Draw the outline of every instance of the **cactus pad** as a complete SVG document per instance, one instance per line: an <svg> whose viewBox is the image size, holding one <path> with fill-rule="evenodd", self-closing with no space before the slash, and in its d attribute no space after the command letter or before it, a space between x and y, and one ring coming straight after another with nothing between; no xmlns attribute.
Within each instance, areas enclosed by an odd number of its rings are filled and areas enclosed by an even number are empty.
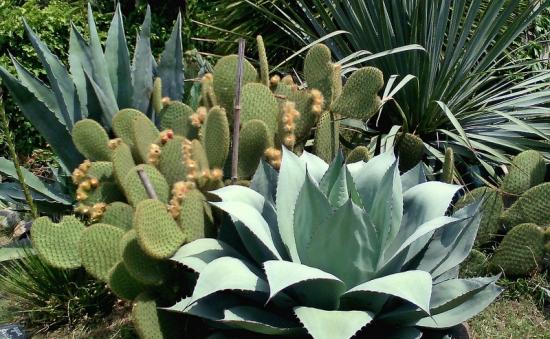
<svg viewBox="0 0 550 339"><path fill-rule="evenodd" d="M314 146L315 154L329 164L334 157L339 147L339 122L332 118L332 113L328 111L323 112L317 125L317 128L315 134Z"/></svg>
<svg viewBox="0 0 550 339"><path fill-rule="evenodd" d="M132 121L132 141L135 146L141 162L145 163L147 162L150 148L150 145L154 143L158 140L160 132L155 126L151 120L142 114L134 117Z"/></svg>
<svg viewBox="0 0 550 339"><path fill-rule="evenodd" d="M455 171L454 160L454 152L451 148L447 148L445 152L445 160L443 164L442 174L441 181L447 183L451 184L453 181Z"/></svg>
<svg viewBox="0 0 550 339"><path fill-rule="evenodd" d="M424 153L424 147L422 139L415 135L408 133L399 133L397 137L396 149L399 156L399 169L403 172L410 170L420 162Z"/></svg>
<svg viewBox="0 0 550 339"><path fill-rule="evenodd" d="M542 229L535 224L528 223L515 226L504 238L495 253L491 260L491 268L494 272L502 269L508 276L519 276L526 275L540 269L540 264L543 256L544 238Z"/></svg>
<svg viewBox="0 0 550 339"><path fill-rule="evenodd" d="M167 211L166 205L160 201L151 199L142 201L137 205L134 220L134 226L139 244L148 255L157 259L164 259L169 257L175 253L184 242L185 238L183 233L174 220Z"/></svg>
<svg viewBox="0 0 550 339"><path fill-rule="evenodd" d="M239 177L244 178L250 177L254 174L259 163L266 149L271 146L270 135L267 125L261 120L251 120L243 126L240 132L238 169Z"/></svg>
<svg viewBox="0 0 550 339"><path fill-rule="evenodd" d="M232 120L232 115L234 103L235 90L237 73L238 57L237 55L230 55L222 58L215 65L213 73L214 79L214 92L219 105L226 109L229 118ZM248 83L256 81L258 77L256 69L245 59L243 64L242 81L243 86Z"/></svg>
<svg viewBox="0 0 550 339"><path fill-rule="evenodd" d="M546 172L546 167L544 159L539 152L532 150L528 150L517 155L513 160L508 174L504 177L501 188L505 193L512 195L520 195L530 188L543 182Z"/></svg>
<svg viewBox="0 0 550 339"><path fill-rule="evenodd" d="M224 109L216 106L209 111L201 130L202 138L202 142L204 149L208 150L207 155L209 165L213 168L223 168L228 155L230 142L230 136L229 125L226 113Z"/></svg>
<svg viewBox="0 0 550 339"><path fill-rule="evenodd" d="M522 223L534 223L543 226L550 224L550 182L546 182L530 189L523 193L520 197L502 216L502 221L508 226L513 226Z"/></svg>
<svg viewBox="0 0 550 339"><path fill-rule="evenodd" d="M72 216L65 216L59 224L55 224L47 217L40 217L34 221L32 231L32 237L33 245L39 255L45 262L54 267L64 269L75 269L81 266L81 262L79 250L79 244L82 232L84 231L85 227L78 219Z"/></svg>
<svg viewBox="0 0 550 339"><path fill-rule="evenodd" d="M136 207L138 203L143 200L149 199L149 197L138 174L138 169L143 169L150 181L160 201L168 203L170 188L164 177L154 166L148 165L138 165L131 170L127 175L125 179L123 188L129 203Z"/></svg>
<svg viewBox="0 0 550 339"><path fill-rule="evenodd" d="M89 119L85 119L77 122L74 126L72 133L73 142L78 150L88 159L95 161L110 160L111 152L108 146L109 142L109 138L106 132L100 124L93 120Z"/></svg>
<svg viewBox="0 0 550 339"><path fill-rule="evenodd" d="M115 135L123 140L123 142L132 147L134 146L133 143L132 121L139 115L144 115L140 111L133 109L123 109L114 115L112 122L112 125Z"/></svg>
<svg viewBox="0 0 550 339"><path fill-rule="evenodd" d="M138 243L135 230L131 230L125 234L121 241L120 246L122 258L125 266L128 272L131 276L142 284L147 285L158 285L162 284L166 276L167 272L166 262L152 258L145 253Z"/></svg>
<svg viewBox="0 0 550 339"><path fill-rule="evenodd" d="M132 227L133 215L134 211L132 207L125 203L117 201L112 203L108 205L101 219L101 223L109 224L110 225L115 226L123 230L130 230Z"/></svg>
<svg viewBox="0 0 550 339"><path fill-rule="evenodd" d="M187 322L183 321L179 318L177 313L171 312L165 312L157 308L157 304L154 297L147 293L142 293L134 301L132 312L132 321L135 327L136 331L140 338L149 339L180 338L185 331L185 326Z"/></svg>
<svg viewBox="0 0 550 339"><path fill-rule="evenodd" d="M167 105L165 106L161 112L160 125L161 129L172 129L175 134L181 136L191 139L197 137L197 129L191 124L190 117L194 112L192 108L180 102L172 101Z"/></svg>
<svg viewBox="0 0 550 339"><path fill-rule="evenodd" d="M459 200L455 206L455 211L480 199L485 199L482 208L483 214L480 222L477 236L475 242L478 247L486 244L494 238L498 233L500 229L500 216L503 210L503 200L500 194L497 190L486 187L481 187L473 190L467 194L460 200Z"/></svg>
<svg viewBox="0 0 550 339"><path fill-rule="evenodd" d="M130 147L124 143L120 143L112 152L112 159L113 169L114 175L117 181L120 185L124 185L124 180L126 176L132 168L136 166L132 154Z"/></svg>
<svg viewBox="0 0 550 339"><path fill-rule="evenodd" d="M309 50L304 61L304 73L305 79L310 89L318 89L323 95L326 101L327 107L340 96L341 88L340 67L332 63L332 59L330 49L326 46L322 44L317 44Z"/></svg>
<svg viewBox="0 0 550 339"><path fill-rule="evenodd" d="M185 179L186 175L186 171L184 166L182 166L183 158L182 149L182 145L184 138L180 136L175 136L173 139L168 141L162 148L158 168L165 178L170 188L174 183Z"/></svg>
<svg viewBox="0 0 550 339"><path fill-rule="evenodd" d="M101 281L108 282L109 276L109 272L120 260L119 243L125 232L117 227L107 224L97 223L87 228L82 232L82 236L80 242L80 253L83 266L90 274Z"/></svg>
<svg viewBox="0 0 550 339"><path fill-rule="evenodd" d="M263 120L273 135L277 129L277 118L279 110L279 107L276 99L268 87L258 83L248 83L242 88L241 115L241 122L243 125L247 122L253 120Z"/></svg>
<svg viewBox="0 0 550 339"><path fill-rule="evenodd" d="M366 67L358 70L351 75L343 89L341 96L332 105L331 110L347 117L365 120L369 119L377 112L381 102L378 92L381 90L384 84L383 75L381 71L373 67Z"/></svg>
<svg viewBox="0 0 550 339"><path fill-rule="evenodd" d="M460 275L463 277L472 277L485 276L488 263L485 254L475 249L472 249L468 257L462 264L460 268Z"/></svg>
<svg viewBox="0 0 550 339"><path fill-rule="evenodd" d="M215 232L214 227L205 212L205 208L210 209L210 205L206 205L206 198L200 191L195 189L188 192L181 203L181 212L178 218L178 222L185 236L186 242L190 242L202 238L215 236Z"/></svg>
<svg viewBox="0 0 550 339"><path fill-rule="evenodd" d="M128 272L125 266L122 262L120 262L111 268L109 274L108 283L109 287L116 296L122 299L127 300L134 300L138 295L144 291L145 286L131 276Z"/></svg>
<svg viewBox="0 0 550 339"><path fill-rule="evenodd" d="M161 111L163 107L162 100L162 81L160 77L156 77L154 80L153 86L152 99L151 97L152 105L154 110L157 114Z"/></svg>
<svg viewBox="0 0 550 339"><path fill-rule="evenodd" d="M269 86L269 67L265 45L263 39L261 35L258 35L256 38L258 53L260 68L260 79L262 84L266 86Z"/></svg>
<svg viewBox="0 0 550 339"><path fill-rule="evenodd" d="M191 143L191 158L198 163L198 168L200 171L209 169L209 165L207 156L204 148L199 140L194 139Z"/></svg>
<svg viewBox="0 0 550 339"><path fill-rule="evenodd" d="M365 146L357 146L350 152L346 158L346 163L350 164L353 163L357 162L362 161L366 162L370 160L371 156L370 157L369 149Z"/></svg>

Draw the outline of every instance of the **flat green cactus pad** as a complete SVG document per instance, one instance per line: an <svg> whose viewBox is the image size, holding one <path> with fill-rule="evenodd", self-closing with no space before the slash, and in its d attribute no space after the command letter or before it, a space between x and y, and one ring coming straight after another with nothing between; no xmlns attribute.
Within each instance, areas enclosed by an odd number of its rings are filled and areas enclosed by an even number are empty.
<svg viewBox="0 0 550 339"><path fill-rule="evenodd" d="M309 50L304 61L304 75L309 89L318 89L323 95L325 99L326 107L330 106L340 95L342 83L340 76L340 68L332 63L332 59L330 49L325 45L321 44L317 44Z"/></svg>
<svg viewBox="0 0 550 339"><path fill-rule="evenodd" d="M455 206L455 211L480 199L485 199L483 205L483 214L481 219L477 236L475 242L478 247L486 244L492 240L498 233L500 229L500 221L499 219L503 210L503 198L497 190L486 187L481 187L473 190L467 194L460 200L459 200Z"/></svg>
<svg viewBox="0 0 550 339"><path fill-rule="evenodd" d="M138 295L144 291L146 287L138 281L131 276L128 272L125 266L122 262L120 262L113 267L109 272L108 285L112 292L118 297L125 300L134 300Z"/></svg>
<svg viewBox="0 0 550 339"><path fill-rule="evenodd" d="M149 118L142 114L134 117L132 121L132 142L135 147L142 163L147 163L149 153L150 149L150 145L155 143L159 138L160 132Z"/></svg>
<svg viewBox="0 0 550 339"><path fill-rule="evenodd" d="M172 129L175 134L190 139L196 138L197 134L197 128L191 124L190 117L194 112L192 108L178 101L173 101L166 105L161 112L160 125L161 129Z"/></svg>
<svg viewBox="0 0 550 339"><path fill-rule="evenodd" d="M113 173L117 181L121 186L124 184L124 180L126 176L132 168L136 166L133 157L130 147L126 143L122 143L113 150L112 155Z"/></svg>
<svg viewBox="0 0 550 339"><path fill-rule="evenodd" d="M541 261L543 256L544 240L543 230L535 224L526 223L515 226L503 239L492 258L490 264L493 271L503 270L507 276L524 276L540 269Z"/></svg>
<svg viewBox="0 0 550 339"><path fill-rule="evenodd" d="M185 237L180 228L168 212L165 204L157 200L150 199L142 201L137 205L134 220L134 226L139 244L144 251L150 256L157 259L165 259L174 254L185 241Z"/></svg>
<svg viewBox="0 0 550 339"><path fill-rule="evenodd" d="M241 122L243 125L247 122L253 120L261 120L265 123L273 135L278 128L277 118L279 110L279 107L276 99L268 87L258 83L249 83L244 86L242 90L241 113Z"/></svg>
<svg viewBox="0 0 550 339"><path fill-rule="evenodd" d="M195 189L188 192L181 203L181 211L178 222L185 236L186 242L190 242L202 238L215 236L215 229L205 212L205 209L210 209L210 206L206 204L206 198L200 191Z"/></svg>
<svg viewBox="0 0 550 339"><path fill-rule="evenodd" d="M135 230L127 232L121 240L120 247L124 264L128 272L131 276L142 284L147 285L159 285L163 283L167 275L168 271L167 263L164 261L155 259L146 254L143 249L139 246Z"/></svg>
<svg viewBox="0 0 550 339"><path fill-rule="evenodd" d="M89 119L84 119L79 121L74 125L72 133L73 142L78 150L88 159L93 161L110 160L110 155L111 151L108 146L109 138L106 132L100 124L93 120Z"/></svg>
<svg viewBox="0 0 550 339"><path fill-rule="evenodd" d="M91 275L98 279L107 283L109 278L109 272L120 260L119 243L124 234L123 230L117 227L111 225L98 223L91 226L85 229L80 240L80 254L83 266Z"/></svg>
<svg viewBox="0 0 550 339"><path fill-rule="evenodd" d="M132 131L133 125L132 121L138 116L144 114L138 110L132 109L123 109L116 113L113 118L112 123L113 130L116 136L122 139L124 143L125 143L131 147L134 147L133 140L133 133Z"/></svg>
<svg viewBox="0 0 550 339"><path fill-rule="evenodd" d="M502 216L502 220L506 226L510 227L522 223L534 223L538 225L545 226L550 224L550 182L546 182L530 189L525 192L521 196L510 208L506 210Z"/></svg>
<svg viewBox="0 0 550 339"><path fill-rule="evenodd" d="M82 233L85 227L78 219L72 216L65 216L60 223L55 224L47 217L40 217L34 221L31 235L34 248L43 260L51 266L63 269L75 269L81 267L81 260L79 250L79 244Z"/></svg>
<svg viewBox="0 0 550 339"><path fill-rule="evenodd" d="M204 124L201 131L203 148L209 151L206 153L209 165L213 168L223 168L228 155L230 143L230 137L229 124L225 110L217 106L211 109L208 113Z"/></svg>
<svg viewBox="0 0 550 339"><path fill-rule="evenodd" d="M148 165L138 165L131 170L126 176L123 187L127 198L129 202L132 206L136 206L139 202L150 198L147 193L140 177L138 174L138 169L143 169L150 181L160 201L167 203L169 198L170 188L164 177L154 166Z"/></svg>
<svg viewBox="0 0 550 339"><path fill-rule="evenodd" d="M508 194L517 196L523 193L529 189L543 182L546 172L546 165L543 157L539 152L532 150L528 150L517 155L513 160L508 173L504 178L501 187L502 190Z"/></svg>
<svg viewBox="0 0 550 339"><path fill-rule="evenodd" d="M112 225L120 228L126 231L132 228L133 215L134 211L131 206L122 202L118 201L110 204L107 207L101 218L101 223Z"/></svg>
<svg viewBox="0 0 550 339"><path fill-rule="evenodd" d="M317 128L315 134L314 146L315 154L329 164L336 154L336 153L339 148L339 121L332 118L332 114L328 111L323 112L317 125Z"/></svg>
<svg viewBox="0 0 550 339"><path fill-rule="evenodd" d="M186 171L185 166L182 165L183 161L183 156L182 147L184 138L180 136L176 136L171 140L170 140L162 147L159 161L158 168L165 178L170 188L175 183L186 179Z"/></svg>
<svg viewBox="0 0 550 339"><path fill-rule="evenodd" d="M473 248L469 256L463 263L460 268L460 277L472 277L485 276L488 264L487 258L485 254Z"/></svg>
<svg viewBox="0 0 550 339"><path fill-rule="evenodd" d="M132 312L132 321L135 327L136 331L140 338L149 339L157 339L180 338L185 329L186 322L181 320L181 316L174 312L166 312L157 308L157 304L154 297L147 293L142 293L134 301Z"/></svg>
<svg viewBox="0 0 550 339"><path fill-rule="evenodd" d="M442 171L441 181L447 183L451 184L453 181L455 171L454 158L454 152L452 148L447 148L445 152L445 158L443 166Z"/></svg>
<svg viewBox="0 0 550 339"><path fill-rule="evenodd" d="M399 167L400 171L405 172L411 169L419 163L422 159L424 152L424 145L422 139L415 135L408 133L400 133L397 137L396 149L399 157Z"/></svg>
<svg viewBox="0 0 550 339"><path fill-rule="evenodd" d="M270 135L267 125L261 120L251 120L243 126L240 132L239 155L238 169L239 177L244 178L251 177L255 172L260 160L263 156L266 149L271 146Z"/></svg>
<svg viewBox="0 0 550 339"><path fill-rule="evenodd" d="M367 162L371 158L369 150L366 146L357 146L350 152L346 158L346 163L350 164L353 163L361 161Z"/></svg>

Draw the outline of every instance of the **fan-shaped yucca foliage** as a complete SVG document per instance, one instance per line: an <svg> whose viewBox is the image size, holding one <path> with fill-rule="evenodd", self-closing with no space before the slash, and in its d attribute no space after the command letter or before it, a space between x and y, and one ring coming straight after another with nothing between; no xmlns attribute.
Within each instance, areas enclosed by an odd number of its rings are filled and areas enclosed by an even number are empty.
<svg viewBox="0 0 550 339"><path fill-rule="evenodd" d="M382 70L388 81L384 95L387 100L394 99L399 103L402 113L391 104L385 106L381 117L377 121L378 132L386 133L393 124L401 125L410 132L414 132L424 140L426 152L442 159L441 150L450 146L454 148L459 159L481 160L485 164L508 162L508 155L527 149L535 149L545 152L545 157L550 157L545 142L550 134L548 102L550 95L547 85L549 74L548 70L533 72L508 63L503 64L510 46L550 2L546 0L538 1L514 0L425 0L382 1L298 0L301 9L297 10L295 2L287 0L269 0L270 5L248 3L279 24L286 34L305 45L332 32L342 30L350 33L332 37L328 45L339 60L345 73L360 64L371 64ZM424 51L416 50L373 58L379 53L412 44L423 46ZM515 73L512 77L502 74Z"/></svg>
<svg viewBox="0 0 550 339"><path fill-rule="evenodd" d="M427 182L420 165L400 177L394 153L385 153L369 161L345 165L340 155L330 166L318 158L306 152L300 157L285 149L279 174L265 164L257 171L250 188L230 186L212 192L222 200L212 204L230 215L233 222L223 226L219 240L201 239L183 246L172 259L200 273L192 295L169 309L208 319L227 329L236 329L268 335L312 336L316 338L349 338L359 332L370 337L383 333L384 337L417 338L424 333L446 329L461 323L481 311L497 297L501 290L495 283L498 277L457 279L458 266L470 253L479 224L478 203L467 206L450 216L446 214L454 195L462 187L438 182Z"/></svg>

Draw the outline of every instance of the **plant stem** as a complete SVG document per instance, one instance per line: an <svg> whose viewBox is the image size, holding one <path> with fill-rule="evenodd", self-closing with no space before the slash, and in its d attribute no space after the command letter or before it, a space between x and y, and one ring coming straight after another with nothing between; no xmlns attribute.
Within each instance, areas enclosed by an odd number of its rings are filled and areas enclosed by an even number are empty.
<svg viewBox="0 0 550 339"><path fill-rule="evenodd" d="M22 188L26 201L29 206L32 217L34 219L38 218L38 213L35 205L30 191L25 181L16 151L14 142L11 133L9 129L9 124L8 119L6 115L3 103L3 92L0 86L0 117L2 121L2 127L4 131L5 136L9 151L12 158L19 182Z"/></svg>
<svg viewBox="0 0 550 339"><path fill-rule="evenodd" d="M147 175L141 167L137 171L138 174L147 193L150 199L153 199L158 200L158 197L156 193L152 184Z"/></svg>
<svg viewBox="0 0 550 339"><path fill-rule="evenodd" d="M232 184L236 184L238 177L238 166L240 126L241 100L241 95L243 72L244 54L245 44L245 40L241 38L239 40L238 61L237 70L234 113L233 139L232 148L232 156L231 179Z"/></svg>

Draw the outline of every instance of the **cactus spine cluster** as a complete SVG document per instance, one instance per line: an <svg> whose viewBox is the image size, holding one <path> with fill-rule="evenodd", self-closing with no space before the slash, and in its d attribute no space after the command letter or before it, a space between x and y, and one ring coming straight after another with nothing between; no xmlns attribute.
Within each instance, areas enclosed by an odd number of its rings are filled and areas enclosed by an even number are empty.
<svg viewBox="0 0 550 339"><path fill-rule="evenodd" d="M546 174L546 165L541 154L535 151L530 150L521 153L514 158L507 174L503 177L501 188L481 187L473 190L459 201L455 208L459 208L475 200L484 199L482 217L476 242L477 246L484 246L496 240L499 233L505 234L492 256L488 261L488 268L493 271L502 271L506 274L513 276L523 276L542 269L545 255L550 255L550 238L544 234L550 234L550 182L543 182Z"/></svg>

